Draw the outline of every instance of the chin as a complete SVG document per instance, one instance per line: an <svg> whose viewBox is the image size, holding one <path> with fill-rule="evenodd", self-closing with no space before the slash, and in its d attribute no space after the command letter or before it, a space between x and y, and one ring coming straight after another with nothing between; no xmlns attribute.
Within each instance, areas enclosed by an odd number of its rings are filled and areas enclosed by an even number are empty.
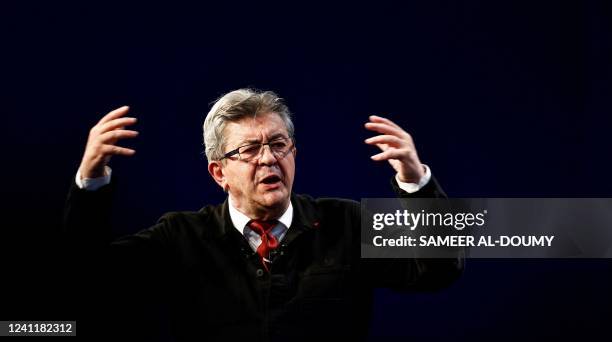
<svg viewBox="0 0 612 342"><path fill-rule="evenodd" d="M285 204L289 199L289 197L286 191L280 189L275 191L274 191L263 194L262 203L267 207L274 207Z"/></svg>

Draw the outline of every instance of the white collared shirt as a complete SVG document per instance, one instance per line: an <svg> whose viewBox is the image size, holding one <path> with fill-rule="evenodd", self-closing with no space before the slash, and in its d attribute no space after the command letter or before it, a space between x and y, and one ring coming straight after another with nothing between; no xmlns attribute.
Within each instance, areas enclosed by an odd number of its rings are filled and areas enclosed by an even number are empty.
<svg viewBox="0 0 612 342"><path fill-rule="evenodd" d="M230 217L234 227L245 237L253 250L256 251L261 242L261 236L257 233L250 229L247 225L251 219L237 209L235 207L231 196L228 196L229 211ZM293 215L293 208L290 201L286 210L278 220L277 225L272 228L271 233L276 237L279 242L283 239L292 223Z"/></svg>

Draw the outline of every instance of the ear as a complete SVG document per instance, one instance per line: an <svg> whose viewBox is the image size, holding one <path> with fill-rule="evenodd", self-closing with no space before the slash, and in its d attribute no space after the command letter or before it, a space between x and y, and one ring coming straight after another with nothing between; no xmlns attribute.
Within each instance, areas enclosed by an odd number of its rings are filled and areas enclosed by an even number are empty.
<svg viewBox="0 0 612 342"><path fill-rule="evenodd" d="M227 191L226 186L226 180L223 171L223 165L221 161L213 161L208 163L208 170L210 174L215 181L219 186L221 186L224 191Z"/></svg>

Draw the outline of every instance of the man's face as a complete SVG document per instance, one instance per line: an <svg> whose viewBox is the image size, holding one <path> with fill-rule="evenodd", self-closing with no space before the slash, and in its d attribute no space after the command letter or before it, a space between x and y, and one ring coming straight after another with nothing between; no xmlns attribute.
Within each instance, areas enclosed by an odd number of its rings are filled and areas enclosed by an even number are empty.
<svg viewBox="0 0 612 342"><path fill-rule="evenodd" d="M260 154L251 161L239 160L238 155L226 159L222 169L228 191L237 208L246 215L253 218L281 214L285 210L289 203L295 171L295 149L291 150L285 157L278 159L272 153L269 146L264 146ZM226 126L224 132L226 139L225 153L242 146L254 143L266 143L272 140L289 137L286 127L280 116L275 113L268 113L252 118L246 118L236 122L229 122Z"/></svg>

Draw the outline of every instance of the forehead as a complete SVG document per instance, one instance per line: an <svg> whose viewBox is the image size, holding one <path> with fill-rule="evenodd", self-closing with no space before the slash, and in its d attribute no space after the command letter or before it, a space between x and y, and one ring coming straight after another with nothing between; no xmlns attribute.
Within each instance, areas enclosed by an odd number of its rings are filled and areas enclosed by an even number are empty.
<svg viewBox="0 0 612 342"><path fill-rule="evenodd" d="M287 136L288 134L285 124L279 115L275 113L258 114L256 117L247 117L235 122L228 122L225 127L224 134L228 145L230 146L244 142L253 141L260 141L264 138L270 138L279 135Z"/></svg>

